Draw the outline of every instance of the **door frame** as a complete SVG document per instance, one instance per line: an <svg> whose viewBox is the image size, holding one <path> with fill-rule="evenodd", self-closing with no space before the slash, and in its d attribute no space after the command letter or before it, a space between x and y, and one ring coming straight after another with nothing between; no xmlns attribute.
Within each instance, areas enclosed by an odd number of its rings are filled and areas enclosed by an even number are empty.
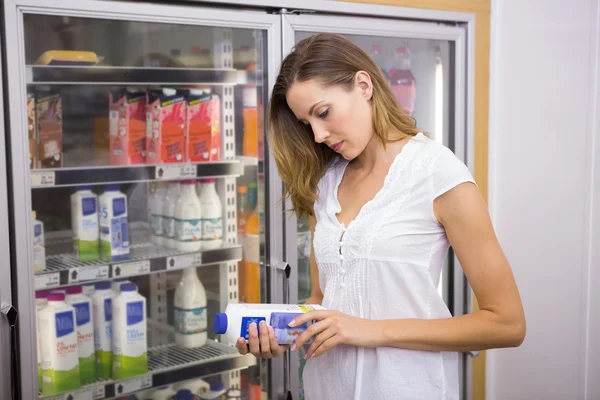
<svg viewBox="0 0 600 400"><path fill-rule="evenodd" d="M307 11L287 13L282 11L282 61L295 45L295 31L315 33L322 32L417 39L432 39L450 41L455 44L454 89L453 97L454 107L454 143L452 143L455 154L466 164L472 174L474 174L474 123L473 100L474 76L473 43L469 38L469 25L465 24L457 26L439 25L431 22L373 18L364 16L330 15L315 15ZM452 252L454 273L451 278L455 289L453 302L455 315L461 315L472 311L473 307L470 287L457 257ZM471 353L463 353L459 359L460 389L463 400L473 399L472 358ZM297 217L291 212L285 219L286 245L286 260L296 263L298 258L297 249ZM290 367L291 385L294 394L298 392L299 386L298 352L291 354ZM298 303L298 268L292 268L290 299L292 303ZM286 209L292 209L289 199L286 203ZM365 12L365 5L354 5ZM399 7L383 7L397 11ZM377 8L382 6L368 6Z"/></svg>

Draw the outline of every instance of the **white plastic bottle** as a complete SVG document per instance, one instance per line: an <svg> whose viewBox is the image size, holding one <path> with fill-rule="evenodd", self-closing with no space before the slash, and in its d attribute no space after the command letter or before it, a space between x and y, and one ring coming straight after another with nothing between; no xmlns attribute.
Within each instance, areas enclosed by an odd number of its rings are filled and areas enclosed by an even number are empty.
<svg viewBox="0 0 600 400"><path fill-rule="evenodd" d="M80 261L88 261L99 260L100 256L99 241L98 202L98 198L92 191L90 186L81 186L70 196L71 208L71 219L73 235L73 246L76 255Z"/></svg>
<svg viewBox="0 0 600 400"><path fill-rule="evenodd" d="M127 199L126 195L120 192L118 185L106 185L104 193L100 196L99 201L100 234L101 240L101 258L105 261L123 261L129 259L129 243L128 226Z"/></svg>
<svg viewBox="0 0 600 400"><path fill-rule="evenodd" d="M45 243L44 232L44 226L41 221L37 220L37 216L35 211L32 211L33 227L33 261L34 271L38 272L42 271L46 269Z"/></svg>
<svg viewBox="0 0 600 400"><path fill-rule="evenodd" d="M174 385L177 391L178 390L186 389L191 391L194 395L199 396L209 391L210 387L209 383L204 380L200 378L196 378L198 379L193 379L181 382Z"/></svg>
<svg viewBox="0 0 600 400"><path fill-rule="evenodd" d="M115 297L120 292L121 286L122 284L127 283L132 283L126 278L117 278L119 279L114 279L111 283L111 288L115 293Z"/></svg>
<svg viewBox="0 0 600 400"><path fill-rule="evenodd" d="M202 229L202 249L207 250L220 248L223 242L222 207L215 185L215 178L200 179L202 185L199 197L202 213L201 221Z"/></svg>
<svg viewBox="0 0 600 400"><path fill-rule="evenodd" d="M75 310L78 344L80 379L82 385L94 382L96 377L95 348L93 318L93 309L91 300L88 296L82 295L82 286L72 286L67 288L66 303L71 305Z"/></svg>
<svg viewBox="0 0 600 400"><path fill-rule="evenodd" d="M176 393L171 387L170 385L166 385L166 386L159 387L153 390L148 394L150 395L146 395L146 399L150 400L172 400Z"/></svg>
<svg viewBox="0 0 600 400"><path fill-rule="evenodd" d="M177 203L175 213L177 249L186 252L192 252L201 250L201 204L195 190L195 182L192 180L186 180L181 182L180 192Z"/></svg>
<svg viewBox="0 0 600 400"><path fill-rule="evenodd" d="M80 385L80 379L75 311L73 307L65 303L65 296L61 293L51 293L48 297L48 304L39 311L40 332L44 332L40 337L43 371L42 394L46 396L55 394L65 391L77 389Z"/></svg>
<svg viewBox="0 0 600 400"><path fill-rule="evenodd" d="M163 230L166 240L166 247L177 249L176 231L175 212L180 191L180 186L179 182L169 182L166 197L163 206Z"/></svg>
<svg viewBox="0 0 600 400"><path fill-rule="evenodd" d="M235 343L240 336L249 340L249 327L251 323L256 323L258 328L259 321L265 321L268 325L273 327L278 344L289 345L293 344L296 339L311 323L308 323L293 327L287 326L293 319L302 314L314 310L324 310L325 308L319 305L264 304L237 304L229 303L225 313L216 313L214 321L214 330L216 334L225 335L225 338L231 343Z"/></svg>
<svg viewBox="0 0 600 400"><path fill-rule="evenodd" d="M113 309L114 313L113 330L114 355L113 362L113 379L125 379L147 373L148 372L147 353L146 299L137 292L137 286L132 283L121 284L121 289L120 293L113 301Z"/></svg>
<svg viewBox="0 0 600 400"><path fill-rule="evenodd" d="M38 368L38 387L40 391L42 388L42 360L41 355L40 336L39 331L40 333L39 311L48 304L48 297L51 292L45 291L36 291L36 326L37 346Z"/></svg>
<svg viewBox="0 0 600 400"><path fill-rule="evenodd" d="M196 268L188 268L183 271L181 279L174 293L174 302L175 340L178 346L185 348L194 348L204 346L207 340L207 301L205 289L197 275Z"/></svg>
<svg viewBox="0 0 600 400"><path fill-rule="evenodd" d="M164 215L164 204L167 193L166 183L160 181L157 185L152 202L152 218L151 222L152 232L152 242L161 246L166 246L167 242L163 221Z"/></svg>
<svg viewBox="0 0 600 400"><path fill-rule="evenodd" d="M212 381L210 384L209 390L200 396L200 400L218 400L222 399L226 392L223 382L219 381Z"/></svg>
<svg viewBox="0 0 600 400"><path fill-rule="evenodd" d="M115 292L111 288L111 283L108 281L97 282L95 291L92 296L93 311L96 364L97 378L102 379L109 379L112 375L112 360L113 356L112 343L112 301L115 296Z"/></svg>
<svg viewBox="0 0 600 400"><path fill-rule="evenodd" d="M87 283L82 285L82 294L91 298L91 295L94 293L95 289L95 283Z"/></svg>

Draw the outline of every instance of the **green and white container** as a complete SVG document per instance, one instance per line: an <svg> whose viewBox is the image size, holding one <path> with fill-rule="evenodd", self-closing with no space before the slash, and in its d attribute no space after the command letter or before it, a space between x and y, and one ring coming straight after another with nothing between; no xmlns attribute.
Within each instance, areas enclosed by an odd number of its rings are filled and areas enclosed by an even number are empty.
<svg viewBox="0 0 600 400"><path fill-rule="evenodd" d="M79 366L81 385L92 383L96 380L95 345L94 339L93 310L91 300L88 296L82 295L82 286L73 286L67 288L66 303L74 307L75 311L78 342Z"/></svg>
<svg viewBox="0 0 600 400"><path fill-rule="evenodd" d="M100 259L99 238L98 203L98 198L92 191L90 186L80 186L71 196L71 217L73 236L73 245L76 255L80 261L91 261Z"/></svg>
<svg viewBox="0 0 600 400"><path fill-rule="evenodd" d="M137 292L137 286L132 283L126 283L121 285L119 294L113 301L113 341L114 345L113 349L114 353L113 362L113 378L119 380L128 378L144 374L148 372L147 360L147 334L146 311L146 299Z"/></svg>
<svg viewBox="0 0 600 400"><path fill-rule="evenodd" d="M96 370L97 378L108 379L112 377L113 350L112 345L112 327L113 323L112 310L112 303L115 293L111 288L111 283L107 281L96 283L96 289L92 296L95 346L96 366Z"/></svg>
<svg viewBox="0 0 600 400"><path fill-rule="evenodd" d="M39 311L40 337L43 376L41 389L44 396L52 395L62 392L77 389L80 385L80 376L75 311L73 307L65 302L65 295L61 293L51 293L48 297L48 304Z"/></svg>
<svg viewBox="0 0 600 400"><path fill-rule="evenodd" d="M48 304L48 297L50 293L49 291L36 291L36 324L37 346L38 370L38 386L41 391L43 381L42 378L42 364L41 351L40 336L39 334L40 330L39 315L39 311L43 308Z"/></svg>

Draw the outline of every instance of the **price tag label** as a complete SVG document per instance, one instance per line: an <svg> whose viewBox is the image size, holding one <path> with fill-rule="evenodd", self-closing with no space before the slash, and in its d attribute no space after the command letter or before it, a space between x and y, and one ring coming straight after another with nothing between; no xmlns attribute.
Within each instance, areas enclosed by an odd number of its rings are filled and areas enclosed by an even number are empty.
<svg viewBox="0 0 600 400"><path fill-rule="evenodd" d="M143 261L138 261L126 263L116 264L112 264L112 277L125 277L146 274L150 272L150 260L145 260Z"/></svg>
<svg viewBox="0 0 600 400"><path fill-rule="evenodd" d="M196 178L197 174L197 166L190 164L180 164L178 165L164 165L155 167L155 179L160 180L166 180L187 179Z"/></svg>
<svg viewBox="0 0 600 400"><path fill-rule="evenodd" d="M55 172L51 171L33 171L30 173L31 179L31 183L32 187L36 187L55 186Z"/></svg>
<svg viewBox="0 0 600 400"><path fill-rule="evenodd" d="M52 397L46 400L94 400L93 393L93 389L88 389L90 390L78 391L79 392L66 393L56 396Z"/></svg>
<svg viewBox="0 0 600 400"><path fill-rule="evenodd" d="M38 275L35 276L35 289L38 290L47 289L57 287L60 285L60 272L52 273Z"/></svg>
<svg viewBox="0 0 600 400"><path fill-rule="evenodd" d="M118 396L124 394L135 392L152 386L152 378L150 375L146 375L137 378L122 382L116 383L115 386L115 394Z"/></svg>
<svg viewBox="0 0 600 400"><path fill-rule="evenodd" d="M74 268L69 271L69 284L73 283L87 281L92 280L105 279L109 277L109 268L108 264L103 266L98 266L84 267Z"/></svg>
<svg viewBox="0 0 600 400"><path fill-rule="evenodd" d="M104 384L101 384L93 389L93 399L95 400L104 399L105 397L105 388Z"/></svg>
<svg viewBox="0 0 600 400"><path fill-rule="evenodd" d="M192 253L194 254L189 254L171 257L167 257L167 270L176 269L181 269L190 267L194 265L202 265L202 253Z"/></svg>

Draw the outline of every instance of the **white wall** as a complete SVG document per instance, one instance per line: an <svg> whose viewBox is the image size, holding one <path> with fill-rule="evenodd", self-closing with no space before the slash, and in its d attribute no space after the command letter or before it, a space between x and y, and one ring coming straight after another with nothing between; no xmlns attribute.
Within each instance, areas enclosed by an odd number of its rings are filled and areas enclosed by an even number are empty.
<svg viewBox="0 0 600 400"><path fill-rule="evenodd" d="M600 201L600 87L597 80L600 69L597 49L600 45L599 0L492 0L492 44L490 110L490 207L497 234L513 268L525 308L528 328L526 342L518 349L489 351L487 361L487 400L552 399L600 399L600 290L600 205L592 206Z"/></svg>

